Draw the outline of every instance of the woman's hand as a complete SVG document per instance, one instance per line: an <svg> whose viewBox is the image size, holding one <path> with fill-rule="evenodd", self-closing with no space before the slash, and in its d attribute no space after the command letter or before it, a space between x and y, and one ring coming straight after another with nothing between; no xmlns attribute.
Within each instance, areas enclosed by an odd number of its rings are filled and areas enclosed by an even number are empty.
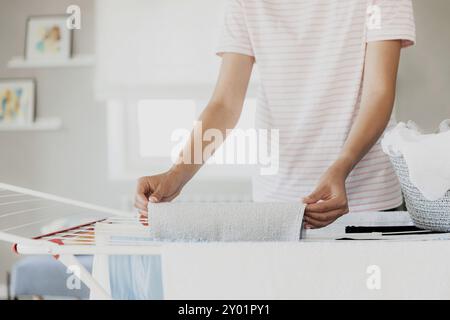
<svg viewBox="0 0 450 320"><path fill-rule="evenodd" d="M135 199L135 207L139 209L139 213L144 217L148 216L148 211L147 207L149 202L155 203L160 202L169 202L179 195L185 183L185 179L179 174L174 171L169 171L162 174L151 176L141 177L138 181Z"/></svg>
<svg viewBox="0 0 450 320"><path fill-rule="evenodd" d="M343 215L349 212L348 204L345 185L345 181L348 174L346 169L345 169L337 163L329 168L321 178L314 192L303 199L303 203L307 204L304 217L305 224L305 228L309 229L325 227L333 222Z"/></svg>

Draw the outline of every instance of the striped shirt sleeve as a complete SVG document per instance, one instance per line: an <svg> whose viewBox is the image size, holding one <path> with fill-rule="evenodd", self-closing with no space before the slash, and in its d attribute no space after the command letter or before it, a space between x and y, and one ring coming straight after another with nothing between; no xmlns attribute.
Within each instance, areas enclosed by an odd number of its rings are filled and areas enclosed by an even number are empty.
<svg viewBox="0 0 450 320"><path fill-rule="evenodd" d="M243 4L242 4L241 0L229 0L224 19L223 27L219 45L216 51L219 56L226 52L243 54L250 56L254 56L254 54L250 39L245 17Z"/></svg>
<svg viewBox="0 0 450 320"><path fill-rule="evenodd" d="M407 47L413 45L416 41L416 34L412 0L370 0L367 12L367 42L387 40L402 40L402 47Z"/></svg>

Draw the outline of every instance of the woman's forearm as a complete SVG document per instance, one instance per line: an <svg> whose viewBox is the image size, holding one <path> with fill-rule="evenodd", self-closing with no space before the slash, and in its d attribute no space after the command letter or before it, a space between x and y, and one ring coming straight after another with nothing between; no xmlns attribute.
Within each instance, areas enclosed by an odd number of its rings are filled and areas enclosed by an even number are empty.
<svg viewBox="0 0 450 320"><path fill-rule="evenodd" d="M394 102L397 74L401 45L401 41L386 41L372 42L367 45L364 73L364 81L360 109L341 152L338 158L322 176L313 192L302 200L307 204L305 211L305 217L306 227L323 227L331 223L343 215L349 212L349 203L347 198L345 181L352 170L356 165L369 151L381 136L389 121L392 111Z"/></svg>
<svg viewBox="0 0 450 320"><path fill-rule="evenodd" d="M224 53L218 81L212 97L208 105L202 113L191 134L187 144L182 151L176 164L172 167L171 171L179 175L184 183L190 180L201 167L223 142L229 130L235 127L241 114L250 78L254 62L254 58L249 56L232 53ZM216 133L220 133L221 140L215 142L213 134L211 141L204 138L204 133L213 129Z"/></svg>
<svg viewBox="0 0 450 320"><path fill-rule="evenodd" d="M363 91L361 101L361 107L340 155L335 164L346 177L356 165L370 150L382 135L388 123L392 113L395 97L397 74L399 62L401 46L401 41L381 41L368 44L364 74L364 78Z"/></svg>
<svg viewBox="0 0 450 320"><path fill-rule="evenodd" d="M335 166L339 166L345 176L347 176L361 159L368 153L382 135L391 117L394 101L395 92L393 90L389 91L376 93L368 97L365 104L360 111L357 117Z"/></svg>
<svg viewBox="0 0 450 320"><path fill-rule="evenodd" d="M221 141L205 141L203 134L209 130L216 130L220 131L221 136L225 138L230 129L234 129L239 119L243 107L236 106L235 108L225 106L219 102L215 102L211 101L200 116L191 134L189 139L181 153L178 160L170 170L181 175L183 180L187 181L191 179L208 159L207 154L205 154L205 150L210 144L214 144L214 152L222 144L224 139Z"/></svg>

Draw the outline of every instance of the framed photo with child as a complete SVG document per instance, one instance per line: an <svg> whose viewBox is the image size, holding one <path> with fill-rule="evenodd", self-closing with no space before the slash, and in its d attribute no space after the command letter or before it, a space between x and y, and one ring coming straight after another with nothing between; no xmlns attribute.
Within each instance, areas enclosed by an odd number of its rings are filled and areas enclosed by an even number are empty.
<svg viewBox="0 0 450 320"><path fill-rule="evenodd" d="M57 15L53 16L30 16L27 21L25 53L25 58L28 60L48 61L61 60L66 60L70 58L72 53L72 30L69 29L66 24L68 17L67 15Z"/></svg>

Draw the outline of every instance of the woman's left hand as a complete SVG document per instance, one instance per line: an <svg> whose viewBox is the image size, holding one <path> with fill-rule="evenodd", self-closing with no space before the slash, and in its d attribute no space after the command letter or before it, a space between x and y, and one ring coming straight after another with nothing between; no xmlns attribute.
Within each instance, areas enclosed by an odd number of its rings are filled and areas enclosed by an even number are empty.
<svg viewBox="0 0 450 320"><path fill-rule="evenodd" d="M349 212L345 183L347 173L338 165L332 165L321 178L315 190L309 195L302 200L306 205L304 217L305 225L306 229L321 228L327 226L345 214Z"/></svg>

